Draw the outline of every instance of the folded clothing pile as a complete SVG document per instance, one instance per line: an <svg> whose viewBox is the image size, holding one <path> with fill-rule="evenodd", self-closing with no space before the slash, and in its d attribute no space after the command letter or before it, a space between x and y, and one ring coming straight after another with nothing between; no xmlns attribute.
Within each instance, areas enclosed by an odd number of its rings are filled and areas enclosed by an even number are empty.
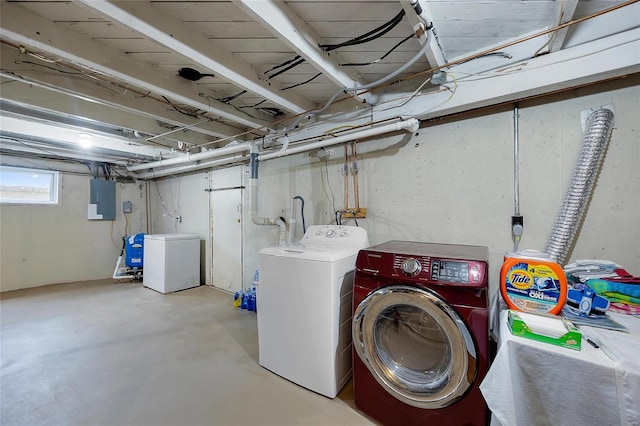
<svg viewBox="0 0 640 426"><path fill-rule="evenodd" d="M634 315L640 315L640 277L633 276L622 267L614 262L606 260L578 260L573 263L566 265L564 268L569 284L575 284L582 283L588 286L599 295L608 299L611 303L609 310L611 311Z"/></svg>

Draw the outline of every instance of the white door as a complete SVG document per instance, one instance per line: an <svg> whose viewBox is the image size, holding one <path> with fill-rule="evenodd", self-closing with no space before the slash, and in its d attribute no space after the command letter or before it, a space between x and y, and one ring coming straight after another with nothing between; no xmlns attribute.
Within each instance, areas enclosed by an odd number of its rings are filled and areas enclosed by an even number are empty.
<svg viewBox="0 0 640 426"><path fill-rule="evenodd" d="M211 172L211 180L212 184L210 192L211 212L212 252L211 281L213 286L227 291L234 292L241 290L243 286L242 241L242 204L243 194L241 184L243 170L241 166L234 168L218 170Z"/></svg>

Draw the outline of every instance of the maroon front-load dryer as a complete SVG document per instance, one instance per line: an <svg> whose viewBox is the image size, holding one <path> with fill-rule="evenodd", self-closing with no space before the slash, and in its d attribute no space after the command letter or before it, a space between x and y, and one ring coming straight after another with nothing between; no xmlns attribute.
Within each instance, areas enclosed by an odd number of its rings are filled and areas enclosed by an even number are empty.
<svg viewBox="0 0 640 426"><path fill-rule="evenodd" d="M353 301L353 343L354 347L353 376L355 404L363 412L386 425L483 425L488 423L488 411L479 386L488 369L489 359L488 253L487 247L398 241L391 241L360 251L356 261Z"/></svg>

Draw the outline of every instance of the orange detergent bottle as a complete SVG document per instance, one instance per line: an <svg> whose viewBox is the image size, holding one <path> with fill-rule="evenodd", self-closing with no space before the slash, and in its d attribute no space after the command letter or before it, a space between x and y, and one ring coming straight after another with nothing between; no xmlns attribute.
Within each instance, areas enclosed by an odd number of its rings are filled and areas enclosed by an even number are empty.
<svg viewBox="0 0 640 426"><path fill-rule="evenodd" d="M567 281L562 267L551 259L546 253L533 250L526 250L514 253L507 253L500 272L500 290L503 298L509 308L525 312L559 314L564 306L567 296Z"/></svg>

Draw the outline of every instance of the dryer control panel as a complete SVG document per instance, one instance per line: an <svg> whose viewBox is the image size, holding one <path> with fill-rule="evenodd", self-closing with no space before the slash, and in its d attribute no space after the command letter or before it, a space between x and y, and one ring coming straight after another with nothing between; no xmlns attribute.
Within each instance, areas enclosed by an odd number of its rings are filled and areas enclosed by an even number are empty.
<svg viewBox="0 0 640 426"><path fill-rule="evenodd" d="M368 248L358 259L357 268L366 273L393 278L401 278L418 282L429 282L437 284L476 287L480 287L488 283L488 249L484 247L392 241L387 243Z"/></svg>
<svg viewBox="0 0 640 426"><path fill-rule="evenodd" d="M465 284L478 284L483 282L485 271L484 262L473 261L469 260L449 259L436 258L428 256L414 256L394 255L394 268L399 276L420 278L435 282L441 282Z"/></svg>
<svg viewBox="0 0 640 426"><path fill-rule="evenodd" d="M437 259L432 261L431 270L431 280L436 281L444 281L462 283L472 283L479 282L482 277L483 270L477 262L463 261Z"/></svg>

